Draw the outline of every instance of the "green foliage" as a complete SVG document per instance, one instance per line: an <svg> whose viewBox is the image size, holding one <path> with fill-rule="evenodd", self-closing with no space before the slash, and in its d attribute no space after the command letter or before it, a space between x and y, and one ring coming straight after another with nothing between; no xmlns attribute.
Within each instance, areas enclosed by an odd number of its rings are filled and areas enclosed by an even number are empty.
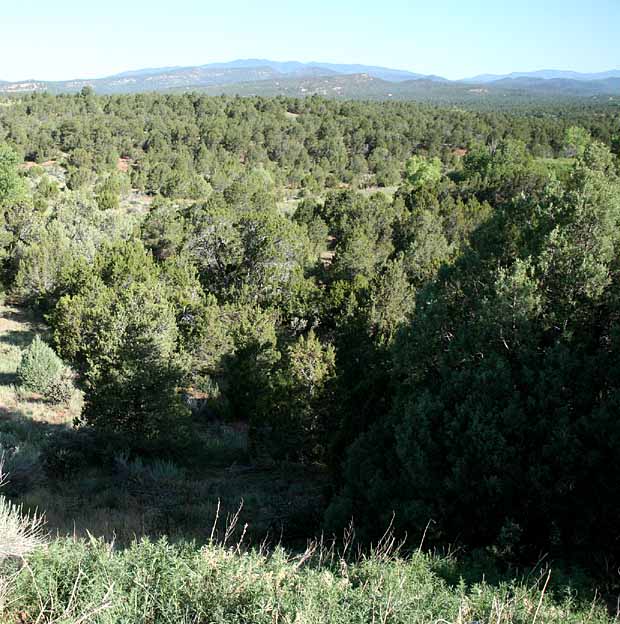
<svg viewBox="0 0 620 624"><path fill-rule="evenodd" d="M80 194L68 193L54 210L35 218L31 215L26 215L20 240L15 247L15 262L16 267L13 288L16 294L29 303L36 304L46 311L53 307L62 295L72 293L84 283L91 271L90 267L98 248L111 241L127 238L133 230L134 224L132 217L100 210L92 200Z"/></svg>
<svg viewBox="0 0 620 624"><path fill-rule="evenodd" d="M549 180L548 170L542 165L533 159L524 142L520 140L510 139L503 139L492 149L479 145L474 146L463 159L463 176L470 192L476 196L480 201L489 201L493 206L509 202L520 194L529 197L535 197L543 192Z"/></svg>
<svg viewBox="0 0 620 624"><path fill-rule="evenodd" d="M102 210L110 210L117 209L119 205L121 194L127 192L128 188L128 183L125 177L120 174L115 173L108 176L98 184L95 190L95 195L98 206Z"/></svg>
<svg viewBox="0 0 620 624"><path fill-rule="evenodd" d="M56 340L62 353L74 362L82 374L85 391L84 421L103 431L123 432L134 445L147 444L166 438L183 438L187 412L177 391L182 381L184 373L175 351L178 334L174 308L169 299L169 292L160 279L159 272L152 259L139 244L126 244L106 248L95 257L93 277L74 295L61 298L54 313L53 322Z"/></svg>
<svg viewBox="0 0 620 624"><path fill-rule="evenodd" d="M11 250L19 236L19 232L30 215L25 209L28 197L25 183L19 175L17 167L19 163L19 158L15 151L0 142L0 261L5 261L8 253L10 258Z"/></svg>
<svg viewBox="0 0 620 624"><path fill-rule="evenodd" d="M376 147L368 159L369 166L375 173L377 185L385 187L398 184L401 178L400 171L400 163L391 155L389 150L384 147Z"/></svg>
<svg viewBox="0 0 620 624"><path fill-rule="evenodd" d="M607 557L610 570L618 561L617 453L617 320L620 214L615 108L601 105L483 113L394 102L379 104L310 98L210 98L200 94L99 97L88 89L75 97L27 94L0 108L0 134L13 148L0 147L0 242L3 280L9 297L47 315L60 355L73 366L85 399L78 432L98 438L49 442L42 459L49 482L83 473L100 460L129 477L127 496L141 496L140 487L155 488L157 480L186 482L167 463L153 468L134 455L166 452L181 444L193 469L214 456L248 462L247 452L224 452L203 430L209 420L227 421L245 436L249 423L252 458L305 463L326 505L329 528L340 529L353 517L362 537L378 537L396 511L395 525L419 536L431 517L427 543L442 545L456 540L529 565L540 551L567 557ZM68 375L48 384L47 399L67 402L72 390ZM176 489L162 508L171 527L187 506ZM207 491L211 482L197 477L182 491Z"/></svg>
<svg viewBox="0 0 620 624"><path fill-rule="evenodd" d="M229 406L232 419L249 420L256 411L268 387L269 379L275 364L282 358L277 344L276 312L272 309L263 310L254 304L237 304L226 305L223 310L234 349L222 359L225 381L224 390Z"/></svg>
<svg viewBox="0 0 620 624"><path fill-rule="evenodd" d="M353 279L358 276L370 279L391 255L394 250L392 238L392 223L394 216L393 208L382 194L376 194L367 198L349 191L333 193L328 196L320 212L336 242L334 263L330 270L333 277L339 279Z"/></svg>
<svg viewBox="0 0 620 624"><path fill-rule="evenodd" d="M445 542L457 536L475 546L505 543L508 532L513 536L509 549L513 556L531 556L534 545L587 558L610 556L620 510L614 497L595 498L592 490L610 492L620 487L617 471L604 468L620 449L618 425L609 418L616 406L617 265L620 218L620 188L616 180L589 166L585 155L564 190L553 189L544 202L516 201L484 225L467 252L449 269L445 269L418 294L414 321L395 343L393 383L397 394L389 418L361 437L349 452L343 496L332 508L334 516L345 512L369 520L382 509L394 509L404 528L421 532L430 518L436 521L428 536ZM604 153L590 162L607 163ZM384 447L375 451L378 439Z"/></svg>
<svg viewBox="0 0 620 624"><path fill-rule="evenodd" d="M307 336L302 336L288 347L279 369L270 383L271 398L256 416L251 437L255 447L268 452L272 457L308 461L324 459L333 433L331 429L330 406L333 400L334 382L336 372L335 361L335 352L332 345L322 345L314 332L310 331Z"/></svg>
<svg viewBox="0 0 620 624"><path fill-rule="evenodd" d="M402 257L398 259L388 262L383 272L376 276L370 288L367 316L368 329L377 345L382 346L391 345L401 327L413 312L415 305L415 290L409 281Z"/></svg>
<svg viewBox="0 0 620 624"><path fill-rule="evenodd" d="M533 619L548 624L577 624L586 620L594 624L609 624L612 620L600 603L572 590L567 596L544 587L545 577L527 581L516 580L495 586L487 581L468 584L463 581L450 582L459 569L454 560L413 553L408 559L380 548L368 556L354 560L320 547L296 557L278 548L268 555L254 551L236 552L234 547L211 544L199 549L192 545L173 545L165 540L136 542L126 549L117 549L93 537L89 542L61 538L32 553L8 586L0 615L10 621L20 612L38 616L43 602L45 617L51 621L78 621L93 613L100 624L119 622L151 623L208 621L217 624L248 622L266 624L277 621L329 622L335 624L360 624L382 620L396 624L421 624L432 621L508 621L514 624L531 624Z"/></svg>
<svg viewBox="0 0 620 624"><path fill-rule="evenodd" d="M22 199L25 192L25 186L23 181L18 174L17 167L20 161L18 154L7 146L0 144L0 209L10 207Z"/></svg>
<svg viewBox="0 0 620 624"><path fill-rule="evenodd" d="M569 156L575 156L582 157L586 148L592 139L587 130L578 126L571 126L566 130L565 141L566 149Z"/></svg>
<svg viewBox="0 0 620 624"><path fill-rule="evenodd" d="M244 295L264 305L284 304L298 288L303 288L304 269L308 263L310 252L310 245L305 231L287 219L273 213L252 213L241 218L238 226L244 251L244 255L237 271L238 288L243 284Z"/></svg>
<svg viewBox="0 0 620 624"><path fill-rule="evenodd" d="M19 260L18 268L14 283L15 290L23 299L32 303L45 304L57 300L74 283L80 280L80 274L87 271L84 255L85 249L77 250L65 229L53 224L42 231L38 241L34 241L25 248Z"/></svg>
<svg viewBox="0 0 620 624"><path fill-rule="evenodd" d="M405 249L403 258L407 273L414 284L419 287L425 284L435 276L439 268L450 261L453 251L445 236L441 220L438 215L426 210L411 216L412 222L408 227L414 232Z"/></svg>
<svg viewBox="0 0 620 624"><path fill-rule="evenodd" d="M62 374L51 382L44 393L45 398L55 404L61 405L65 405L69 404L75 391L73 380L71 374L65 369Z"/></svg>
<svg viewBox="0 0 620 624"><path fill-rule="evenodd" d="M431 188L438 183L441 178L441 172L442 168L441 161L437 158L428 159L418 156L413 156L405 163L405 180L411 189L415 191L425 188Z"/></svg>
<svg viewBox="0 0 620 624"><path fill-rule="evenodd" d="M28 391L46 395L53 385L59 382L63 372L63 363L53 350L37 335L29 346L23 353L17 372L17 377L21 386Z"/></svg>
<svg viewBox="0 0 620 624"><path fill-rule="evenodd" d="M167 203L162 202L153 206L142 223L142 239L147 247L151 250L156 258L163 260L177 253L183 245L185 234L184 221L177 208Z"/></svg>
<svg viewBox="0 0 620 624"><path fill-rule="evenodd" d="M36 189L37 194L45 199L49 200L58 198L60 194L60 190L57 182L44 175L38 183Z"/></svg>

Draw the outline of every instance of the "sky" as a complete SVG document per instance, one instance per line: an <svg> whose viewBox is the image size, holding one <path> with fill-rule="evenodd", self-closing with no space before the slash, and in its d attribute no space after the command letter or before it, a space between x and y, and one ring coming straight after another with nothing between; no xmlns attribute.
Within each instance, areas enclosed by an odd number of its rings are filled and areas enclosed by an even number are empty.
<svg viewBox="0 0 620 624"><path fill-rule="evenodd" d="M244 0L105 0L97 3L84 0L35 0L16 2L0 1L0 80L93 78L144 67L187 66L245 58L373 64L456 79L483 73L503 73L541 69L567 69L586 72L620 69L620 0L260 0L251 2Z"/></svg>

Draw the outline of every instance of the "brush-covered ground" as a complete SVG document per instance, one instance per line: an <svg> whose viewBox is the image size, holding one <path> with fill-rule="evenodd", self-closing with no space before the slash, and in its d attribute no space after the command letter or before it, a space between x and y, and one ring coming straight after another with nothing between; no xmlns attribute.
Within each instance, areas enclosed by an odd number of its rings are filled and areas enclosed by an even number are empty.
<svg viewBox="0 0 620 624"><path fill-rule="evenodd" d="M323 543L297 548L320 521L324 480L321 471L291 464L277 467L252 463L247 452L247 433L242 425L208 422L196 417L194 428L195 450L177 462L114 455L99 463L87 431L72 427L83 402L78 389L66 406L53 405L18 388L16 372L22 353L37 333L46 336L46 326L18 306L3 302L0 308L0 453L9 479L3 486L0 501L0 623L196 623L299 624L314 623L545 624L618 622L590 590L576 589L570 580L547 568L532 570L513 579L495 576L489 567L460 564L454 557L399 552L389 535L375 550L362 555L347 541L337 549ZM37 513L45 513L45 526L25 520ZM267 546L283 542L290 548Z"/></svg>
<svg viewBox="0 0 620 624"><path fill-rule="evenodd" d="M16 372L23 351L37 334L46 337L46 326L18 306L4 302L0 307L0 455L4 457L5 471L11 475L3 493L28 511L45 510L49 530L54 534L83 536L89 532L124 545L141 536L208 539L217 509L223 518L234 515L240 508L239 525L249 524L248 533L253 539L297 542L319 523L323 507L324 474L320 469L293 464L273 466L250 461L247 449L247 427L242 423L222 423L196 417L193 423L193 446L178 460L132 457L122 452L98 448L98 441L85 429L75 429L72 424L80 412L82 399L78 389L67 405L54 405L35 395L24 393L17 383Z"/></svg>
<svg viewBox="0 0 620 624"><path fill-rule="evenodd" d="M99 540L76 540L69 538L56 540L31 552L23 561L10 561L3 564L4 602L0 602L1 622L105 623L304 624L317 623L350 624L361 623L438 624L609 624L616 621L594 602L585 602L568 590L553 590L548 573L537 578L494 584L485 581L469 584L460 578L456 561L417 553L404 557L381 548L365 557L342 557L332 550L318 547L295 557L278 548L270 553L212 544L199 548L194 545L172 545L163 539L156 542L144 540L122 550Z"/></svg>

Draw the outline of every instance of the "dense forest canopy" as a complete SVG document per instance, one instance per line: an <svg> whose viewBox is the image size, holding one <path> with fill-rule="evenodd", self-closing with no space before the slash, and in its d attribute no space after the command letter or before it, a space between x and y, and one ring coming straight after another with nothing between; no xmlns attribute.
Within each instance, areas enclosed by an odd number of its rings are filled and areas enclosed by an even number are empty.
<svg viewBox="0 0 620 624"><path fill-rule="evenodd" d="M490 548L506 559L530 562L541 550L586 563L620 560L619 382L620 358L620 112L612 106L529 109L516 112L477 112L404 103L335 102L315 97L304 99L147 95L98 97L88 88L74 96L35 95L0 101L0 255L4 287L11 297L45 317L51 329L50 347L38 343L23 366L22 380L60 401L71 383L85 394L77 427L100 435L85 461L99 462L107 453L182 458L200 418L248 423L252 457L320 466L328 473L322 525L338 533L354 519L359 535L368 540L379 538L392 519L397 532L418 538L427 527L428 543ZM47 466L70 475L72 454L52 447ZM59 368L57 356L74 371L69 377L47 376Z"/></svg>

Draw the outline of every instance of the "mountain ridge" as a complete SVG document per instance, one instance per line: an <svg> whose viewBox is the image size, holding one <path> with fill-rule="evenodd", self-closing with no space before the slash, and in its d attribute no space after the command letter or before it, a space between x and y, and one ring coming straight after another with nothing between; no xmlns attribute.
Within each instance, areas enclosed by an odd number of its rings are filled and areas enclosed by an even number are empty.
<svg viewBox="0 0 620 624"><path fill-rule="evenodd" d="M462 79L458 82L486 83L507 79L528 78L538 78L546 80L557 79L568 79L582 81L592 81L613 78L620 78L620 69L615 69L599 72L595 72L585 73L568 70L543 69L539 70L520 72L513 72L506 74L481 74L468 78Z"/></svg>
<svg viewBox="0 0 620 624"><path fill-rule="evenodd" d="M381 66L358 64L344 64L313 61L305 63L298 61L275 61L267 59L251 58L247 59L237 59L232 61L211 63L193 66L181 66L139 69L109 76L113 78L134 77L136 76L174 71L188 71L193 69L208 70L250 69L269 68L283 75L304 73L305 71L319 69L339 74L348 75L366 73L375 77L385 79L391 78L395 81L426 77L427 75L406 70L390 68ZM428 75L428 77L445 80L441 77Z"/></svg>
<svg viewBox="0 0 620 624"><path fill-rule="evenodd" d="M275 61L257 58L251 58L192 66L153 67L126 71L100 78L47 81L32 79L13 82L0 80L0 95L19 94L46 91L53 93L75 93L88 86L101 94L113 94L155 92L178 92L199 91L212 94L266 95L294 95L298 97L313 94L352 99L408 99L428 101L468 100L494 97L511 99L564 97L581 98L620 97L620 69L588 74L561 70L540 70L533 72L515 72L505 75L485 74L469 79L451 81L439 76L373 65L288 61Z"/></svg>

